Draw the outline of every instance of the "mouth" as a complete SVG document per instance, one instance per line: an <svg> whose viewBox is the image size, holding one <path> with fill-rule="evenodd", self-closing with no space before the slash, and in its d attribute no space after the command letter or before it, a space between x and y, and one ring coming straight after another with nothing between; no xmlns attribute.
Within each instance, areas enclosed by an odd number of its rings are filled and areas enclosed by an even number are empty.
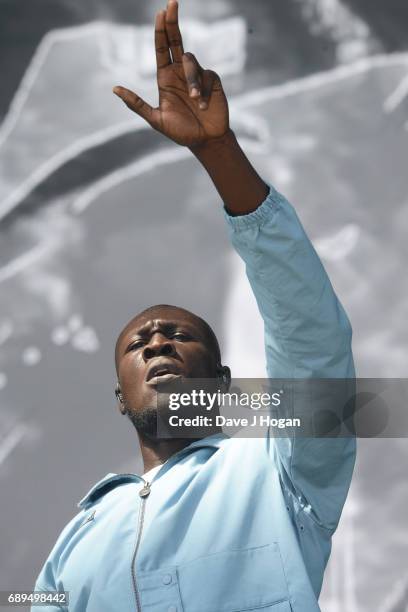
<svg viewBox="0 0 408 612"><path fill-rule="evenodd" d="M147 382L148 385L153 386L170 382L174 380L180 379L183 377L180 375L169 373L167 374L165 374L158 376L156 376L151 379Z"/></svg>
<svg viewBox="0 0 408 612"><path fill-rule="evenodd" d="M168 362L164 363L163 362L154 365L149 369L146 378L146 382L151 385L154 384L168 382L176 379L181 378L181 374L180 369L178 365L172 362Z"/></svg>

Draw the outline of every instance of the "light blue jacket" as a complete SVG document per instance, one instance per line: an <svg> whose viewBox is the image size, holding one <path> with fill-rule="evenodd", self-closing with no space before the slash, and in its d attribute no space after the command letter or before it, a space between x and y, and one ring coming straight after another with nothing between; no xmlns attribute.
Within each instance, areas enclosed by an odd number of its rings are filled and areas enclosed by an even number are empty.
<svg viewBox="0 0 408 612"><path fill-rule="evenodd" d="M355 438L231 438L215 435L193 443L170 458L151 481L146 498L140 495L146 483L136 474L109 474L92 488L79 504L80 512L62 531L37 580L36 589L70 591L69 612L235 612L239 611L314 612L319 610L318 598L334 532L338 523L349 486L355 459ZM351 343L351 327L326 274L291 205L272 188L269 196L255 212L241 217L226 217L234 247L246 263L247 273L265 324L265 339L269 377L318 378L354 377ZM55 611L61 608L35 607L33 611Z"/></svg>

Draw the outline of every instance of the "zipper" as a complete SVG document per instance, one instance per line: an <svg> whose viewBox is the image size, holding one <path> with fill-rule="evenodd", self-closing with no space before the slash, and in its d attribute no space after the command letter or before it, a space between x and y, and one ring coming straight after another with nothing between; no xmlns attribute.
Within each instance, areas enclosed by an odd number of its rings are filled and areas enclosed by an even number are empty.
<svg viewBox="0 0 408 612"><path fill-rule="evenodd" d="M131 571L132 575L132 581L133 587L136 603L137 608L137 612L142 612L141 604L140 600L140 596L137 585L135 565L136 556L139 548L140 544L144 521L145 509L146 502L149 495L151 491L150 483L144 480L144 487L139 491L139 495L141 498L141 503L139 513L138 526L137 537L134 551L132 559Z"/></svg>
<svg viewBox="0 0 408 612"><path fill-rule="evenodd" d="M137 537L131 564L132 584L136 602L137 612L142 612L139 590L138 591L135 566L135 561L140 544L144 521L145 509L147 498L150 494L151 490L151 483L143 479L144 485L139 492L139 496L141 497L141 504L139 512L138 527ZM163 471L167 471L170 465L171 466L179 460L181 456L188 453L186 452L190 450L189 447L182 449L176 453L167 461L163 465L157 474L153 478L152 483ZM165 466L167 470L164 470Z"/></svg>

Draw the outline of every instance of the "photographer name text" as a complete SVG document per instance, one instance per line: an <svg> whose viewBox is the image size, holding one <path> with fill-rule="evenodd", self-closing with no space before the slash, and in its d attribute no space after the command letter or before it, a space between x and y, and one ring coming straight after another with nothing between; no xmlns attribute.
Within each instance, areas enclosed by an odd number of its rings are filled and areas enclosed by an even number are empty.
<svg viewBox="0 0 408 612"><path fill-rule="evenodd" d="M168 420L170 426L175 427L213 427L214 425L218 427L255 427L263 426L272 427L282 429L290 427L295 428L301 427L301 419L297 418L275 418L268 415L254 414L251 420L245 417L226 417L222 415L217 415L213 417L200 415L192 417L180 417L177 415L171 415Z"/></svg>

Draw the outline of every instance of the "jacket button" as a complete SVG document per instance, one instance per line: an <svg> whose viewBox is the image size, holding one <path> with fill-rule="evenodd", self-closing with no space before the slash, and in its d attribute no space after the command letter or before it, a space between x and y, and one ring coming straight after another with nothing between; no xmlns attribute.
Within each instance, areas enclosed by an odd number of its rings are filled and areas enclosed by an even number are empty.
<svg viewBox="0 0 408 612"><path fill-rule="evenodd" d="M172 581L172 576L169 574L167 574L163 576L162 581L164 585L169 585ZM169 612L171 612L170 608L169 607ZM170 607L173 608L174 608L174 606Z"/></svg>

